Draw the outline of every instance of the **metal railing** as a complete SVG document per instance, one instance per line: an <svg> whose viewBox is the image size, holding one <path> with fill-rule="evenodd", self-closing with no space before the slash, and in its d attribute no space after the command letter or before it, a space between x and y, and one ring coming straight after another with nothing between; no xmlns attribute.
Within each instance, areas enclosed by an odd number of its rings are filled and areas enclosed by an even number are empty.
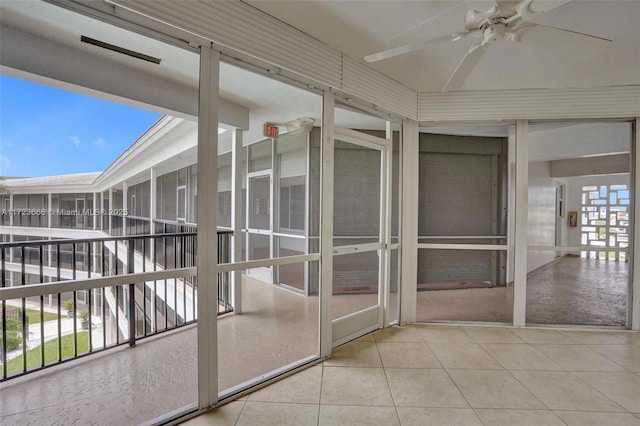
<svg viewBox="0 0 640 426"><path fill-rule="evenodd" d="M0 350L0 382L63 362L123 344L135 345L136 340L197 322L196 232L101 238L48 240L0 243L0 271L2 315ZM232 311L230 300L230 275L227 271L218 275L218 315ZM219 263L228 262L230 254L230 231L218 231Z"/></svg>

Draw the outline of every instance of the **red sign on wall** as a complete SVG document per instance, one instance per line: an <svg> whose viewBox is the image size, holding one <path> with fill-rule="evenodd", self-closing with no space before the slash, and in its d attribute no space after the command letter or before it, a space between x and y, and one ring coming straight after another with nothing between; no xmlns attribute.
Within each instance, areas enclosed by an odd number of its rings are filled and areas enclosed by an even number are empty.
<svg viewBox="0 0 640 426"><path fill-rule="evenodd" d="M270 138L277 138L279 134L279 130L278 126L275 125L270 123L265 123L264 126L264 136Z"/></svg>

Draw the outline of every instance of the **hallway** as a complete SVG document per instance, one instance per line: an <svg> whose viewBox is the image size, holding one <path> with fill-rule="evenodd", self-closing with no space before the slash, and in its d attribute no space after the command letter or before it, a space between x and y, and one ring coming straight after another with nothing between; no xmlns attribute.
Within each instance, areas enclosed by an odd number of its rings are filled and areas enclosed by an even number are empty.
<svg viewBox="0 0 640 426"><path fill-rule="evenodd" d="M624 327L627 309L629 266L626 262L589 259L571 256L564 256L557 261L529 275L527 286L527 324L554 324L612 326Z"/></svg>

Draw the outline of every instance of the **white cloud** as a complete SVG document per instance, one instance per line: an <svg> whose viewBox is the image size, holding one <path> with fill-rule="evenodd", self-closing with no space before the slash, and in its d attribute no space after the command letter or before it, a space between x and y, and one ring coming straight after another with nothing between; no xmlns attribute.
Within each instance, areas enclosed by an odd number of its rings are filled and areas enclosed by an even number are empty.
<svg viewBox="0 0 640 426"><path fill-rule="evenodd" d="M80 143L80 138L76 136L70 136L69 138L72 142L76 148L77 149L81 148L80 147L81 141Z"/></svg>

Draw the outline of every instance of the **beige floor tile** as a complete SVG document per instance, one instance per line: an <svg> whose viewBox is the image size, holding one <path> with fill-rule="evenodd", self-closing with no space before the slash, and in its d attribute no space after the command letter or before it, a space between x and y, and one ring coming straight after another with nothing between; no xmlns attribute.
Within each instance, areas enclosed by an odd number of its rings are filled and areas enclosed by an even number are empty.
<svg viewBox="0 0 640 426"><path fill-rule="evenodd" d="M471 341L471 337L461 328L457 326L435 325L422 325L418 324L414 326L426 342L467 342Z"/></svg>
<svg viewBox="0 0 640 426"><path fill-rule="evenodd" d="M624 340L629 344L640 346L640 332L636 331L628 331L630 332L626 332L616 333L615 335L620 338Z"/></svg>
<svg viewBox="0 0 640 426"><path fill-rule="evenodd" d="M319 406L314 404L273 403L247 401L236 423L237 426L253 426L257 425L264 426L283 426L287 425L294 426L316 426L318 421Z"/></svg>
<svg viewBox="0 0 640 426"><path fill-rule="evenodd" d="M588 346L582 345L534 345L534 347L569 371L624 371L623 368L591 350Z"/></svg>
<svg viewBox="0 0 640 426"><path fill-rule="evenodd" d="M522 409L545 409L546 407L530 392L515 379L508 371L502 370L471 370L457 369L447 371L456 385L468 402L473 408L499 408Z"/></svg>
<svg viewBox="0 0 640 426"><path fill-rule="evenodd" d="M519 410L497 409L477 409L476 412L481 419L485 426L511 426L515 425L522 426L562 426L566 425L551 411L547 410Z"/></svg>
<svg viewBox="0 0 640 426"><path fill-rule="evenodd" d="M482 423L472 409L444 408L426 408L404 407L398 407L397 410L402 426L422 426L427 425L450 426L481 426Z"/></svg>
<svg viewBox="0 0 640 426"><path fill-rule="evenodd" d="M440 342L430 342L429 345L440 362L446 368L489 369L502 369L503 367L482 348L480 344L476 343Z"/></svg>
<svg viewBox="0 0 640 426"><path fill-rule="evenodd" d="M577 372L575 375L627 410L633 413L640 413L640 377L632 373L592 372Z"/></svg>
<svg viewBox="0 0 640 426"><path fill-rule="evenodd" d="M488 327L480 327L469 326L465 327L462 327L465 332L469 334L472 340L479 343L526 343L508 328L502 327L496 327L492 328Z"/></svg>
<svg viewBox="0 0 640 426"><path fill-rule="evenodd" d="M323 366L318 365L302 371L296 374L274 383L249 395L248 401L277 402L302 403L314 404L318 404L320 400L320 392Z"/></svg>
<svg viewBox="0 0 640 426"><path fill-rule="evenodd" d="M378 349L384 368L443 368L429 347L426 343L377 343Z"/></svg>
<svg viewBox="0 0 640 426"><path fill-rule="evenodd" d="M326 426L337 425L390 426L400 425L397 413L395 407L376 407L354 406L322 405L320 408L319 420L318 425Z"/></svg>
<svg viewBox="0 0 640 426"><path fill-rule="evenodd" d="M529 371L519 371L515 370L511 372L520 382L549 408L553 410L587 410L610 411L622 411L621 407L587 384L578 379L573 373L569 372Z"/></svg>
<svg viewBox="0 0 640 426"><path fill-rule="evenodd" d="M626 344L628 345L590 345L589 348L606 358L612 361L630 371L635 372L640 372L640 346Z"/></svg>
<svg viewBox="0 0 640 426"><path fill-rule="evenodd" d="M334 348L332 356L323 362L325 366L346 366L369 367L381 367L382 364L378 350L375 342L359 342L356 341L347 343L336 348Z"/></svg>
<svg viewBox="0 0 640 426"><path fill-rule="evenodd" d="M358 338L353 340L355 342L375 342L375 338L373 336L373 332L369 333L368 333Z"/></svg>
<svg viewBox="0 0 640 426"><path fill-rule="evenodd" d="M385 375L384 370L380 368L340 367L325 367L323 371L322 387L321 392L321 404L348 405L362 405L393 406L393 403Z"/></svg>
<svg viewBox="0 0 640 426"><path fill-rule="evenodd" d="M577 343L567 336L557 331L549 329L514 328L512 329L513 333L528 343L553 344L564 344Z"/></svg>
<svg viewBox="0 0 640 426"><path fill-rule="evenodd" d="M640 426L640 419L639 419L628 413L612 413L594 412L557 411L556 414L569 426L623 426Z"/></svg>
<svg viewBox="0 0 640 426"><path fill-rule="evenodd" d="M511 370L564 370L564 368L536 349L532 345L526 344L482 344L482 347L492 356L505 368Z"/></svg>
<svg viewBox="0 0 640 426"><path fill-rule="evenodd" d="M209 411L187 421L181 424L189 426L203 426L207 425L220 426L231 426L235 424L244 406L246 401L233 401L220 407Z"/></svg>
<svg viewBox="0 0 640 426"><path fill-rule="evenodd" d="M427 407L469 408L469 406L446 372L441 369L386 369L386 375L393 397L396 406Z"/></svg>
<svg viewBox="0 0 640 426"><path fill-rule="evenodd" d="M559 330L560 333L568 337L577 344L603 344L608 345L625 344L626 342L623 338L619 337L618 333L605 331L581 330Z"/></svg>
<svg viewBox="0 0 640 426"><path fill-rule="evenodd" d="M400 327L394 326L377 330L372 334L377 342L425 342L414 326L406 326Z"/></svg>

